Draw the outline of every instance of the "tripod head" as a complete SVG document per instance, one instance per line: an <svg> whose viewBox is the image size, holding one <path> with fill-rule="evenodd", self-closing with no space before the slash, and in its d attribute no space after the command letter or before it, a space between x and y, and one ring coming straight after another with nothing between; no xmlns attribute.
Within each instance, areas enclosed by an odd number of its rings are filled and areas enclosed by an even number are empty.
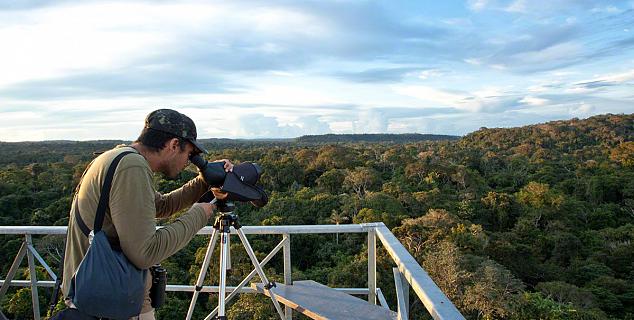
<svg viewBox="0 0 634 320"><path fill-rule="evenodd" d="M231 214L235 209L235 205L233 201L227 200L219 200L216 198L213 199L211 203L215 203L218 211L222 214Z"/></svg>

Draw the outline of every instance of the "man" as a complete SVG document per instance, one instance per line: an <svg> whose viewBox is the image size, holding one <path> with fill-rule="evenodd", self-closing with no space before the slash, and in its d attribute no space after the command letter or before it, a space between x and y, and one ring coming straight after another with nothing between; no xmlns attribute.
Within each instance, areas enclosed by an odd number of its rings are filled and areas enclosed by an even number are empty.
<svg viewBox="0 0 634 320"><path fill-rule="evenodd" d="M71 209L67 237L62 290L68 306L73 307L72 302L68 297L72 278L87 251L89 244L87 237L82 232L75 218L75 208L79 209L81 218L88 228L92 231L98 202L106 173L113 159L125 150L134 152L123 157L117 167L112 182L109 204L102 228L114 248L119 248L131 262L140 269L147 269L172 255L186 245L200 229L204 227L216 206L209 203L194 203L210 188L200 175L176 190L164 195L157 192L153 185L153 172L159 172L170 178L175 178L189 163L190 155L207 151L196 141L196 127L191 119L175 110L159 109L149 114L145 120L145 126L137 140L131 146L119 146L102 154L94 160L84 174ZM154 319L154 313L149 296L151 284L151 276L147 276L145 301L138 319ZM165 218L190 206L185 213L173 222L156 231L156 218ZM225 171L230 172L234 166L227 160L223 160ZM220 199L225 195L213 191Z"/></svg>

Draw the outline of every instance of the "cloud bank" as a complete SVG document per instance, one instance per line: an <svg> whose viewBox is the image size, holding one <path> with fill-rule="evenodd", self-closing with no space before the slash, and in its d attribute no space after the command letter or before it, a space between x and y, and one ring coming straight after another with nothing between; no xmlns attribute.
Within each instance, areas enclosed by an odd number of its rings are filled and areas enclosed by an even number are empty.
<svg viewBox="0 0 634 320"><path fill-rule="evenodd" d="M318 1L155 1L32 1L0 3L0 38L3 42L0 66L0 141L59 139L135 139L146 114L159 107L177 108L193 117L199 125L201 137L258 138L291 137L307 134L341 133L414 132L463 135L480 127L512 126L605 113L631 113L634 108L634 4L630 1L532 1L470 0L465 3Z"/></svg>

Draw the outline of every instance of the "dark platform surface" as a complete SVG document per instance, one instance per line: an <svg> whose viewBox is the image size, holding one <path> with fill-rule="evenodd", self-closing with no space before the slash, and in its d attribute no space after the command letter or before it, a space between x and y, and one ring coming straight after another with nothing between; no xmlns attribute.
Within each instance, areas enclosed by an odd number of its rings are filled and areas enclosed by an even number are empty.
<svg viewBox="0 0 634 320"><path fill-rule="evenodd" d="M296 281L291 285L278 284L272 290L278 301L313 319L317 319L350 320L397 319L397 314L394 312L379 306L371 304L366 301L326 286L314 281L308 280L306 281ZM262 284L258 284L254 286L258 291L269 295L263 289Z"/></svg>

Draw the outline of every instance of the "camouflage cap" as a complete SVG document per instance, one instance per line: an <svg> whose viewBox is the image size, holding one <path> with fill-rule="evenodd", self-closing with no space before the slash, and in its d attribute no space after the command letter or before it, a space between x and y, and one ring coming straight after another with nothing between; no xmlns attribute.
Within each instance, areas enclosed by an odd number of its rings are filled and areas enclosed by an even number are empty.
<svg viewBox="0 0 634 320"><path fill-rule="evenodd" d="M187 140L192 143L199 152L208 153L196 140L197 136L196 127L193 121L185 115L171 109L159 109L149 113L145 120L145 127L173 135Z"/></svg>

